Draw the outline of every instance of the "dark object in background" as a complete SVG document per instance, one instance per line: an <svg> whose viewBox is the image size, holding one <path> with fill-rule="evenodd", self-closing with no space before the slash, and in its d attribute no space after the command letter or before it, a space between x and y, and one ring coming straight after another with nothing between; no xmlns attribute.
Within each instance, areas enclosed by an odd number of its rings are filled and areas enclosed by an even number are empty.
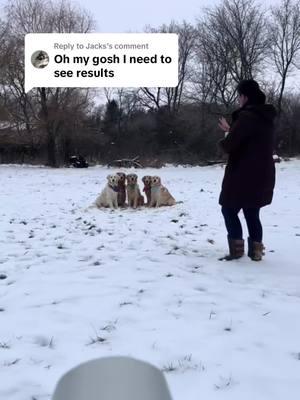
<svg viewBox="0 0 300 400"><path fill-rule="evenodd" d="M70 166L72 166L76 168L86 168L90 165L88 163L83 156L79 155L77 156L72 156L69 158Z"/></svg>
<svg viewBox="0 0 300 400"><path fill-rule="evenodd" d="M131 159L120 159L111 161L108 165L109 167L128 168L133 168L131 167L138 168L143 168L143 167L139 160L139 156L137 156Z"/></svg>

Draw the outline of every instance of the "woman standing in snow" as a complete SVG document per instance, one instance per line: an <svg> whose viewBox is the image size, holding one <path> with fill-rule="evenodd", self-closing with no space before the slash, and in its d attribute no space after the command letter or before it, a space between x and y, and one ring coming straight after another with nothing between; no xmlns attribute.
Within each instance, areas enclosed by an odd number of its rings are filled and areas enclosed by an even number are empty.
<svg viewBox="0 0 300 400"><path fill-rule="evenodd" d="M248 256L255 261L261 261L264 248L262 241L263 231L260 219L260 208L272 203L275 180L275 167L273 159L274 131L274 121L276 114L275 108L270 104L265 104L266 98L265 94L261 91L257 82L253 80L244 80L239 83L237 89L240 108L233 112L231 126L223 116L219 122L219 127L225 132L225 136L219 143L221 147L228 155L228 159L219 200L222 210L228 235L229 254L221 259L227 260L238 259L244 255L244 244L242 228L238 215L242 209L246 220L249 235L248 240Z"/></svg>

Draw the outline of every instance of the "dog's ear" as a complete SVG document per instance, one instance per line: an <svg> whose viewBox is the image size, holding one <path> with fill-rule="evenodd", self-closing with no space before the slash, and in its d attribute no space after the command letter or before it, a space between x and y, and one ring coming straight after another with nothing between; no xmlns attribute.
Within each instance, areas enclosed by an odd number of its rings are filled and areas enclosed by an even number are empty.
<svg viewBox="0 0 300 400"><path fill-rule="evenodd" d="M106 175L108 176L106 177L108 181L111 177L111 174L108 174L110 175Z"/></svg>
<svg viewBox="0 0 300 400"><path fill-rule="evenodd" d="M145 175L142 179L142 183L143 181L145 184L146 177Z"/></svg>

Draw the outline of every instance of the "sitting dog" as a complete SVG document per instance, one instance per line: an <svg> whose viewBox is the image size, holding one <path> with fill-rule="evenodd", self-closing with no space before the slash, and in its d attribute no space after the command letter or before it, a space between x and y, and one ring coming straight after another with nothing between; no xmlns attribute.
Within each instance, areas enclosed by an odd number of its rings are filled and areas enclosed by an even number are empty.
<svg viewBox="0 0 300 400"><path fill-rule="evenodd" d="M117 175L108 175L107 177L107 181L108 181L105 187L102 191L101 193L96 200L95 205L99 208L103 207L118 208L118 193L119 189L118 185L119 181L119 176Z"/></svg>
<svg viewBox="0 0 300 400"><path fill-rule="evenodd" d="M142 180L144 184L143 192L145 192L147 200L147 206L150 206L151 200L151 176L144 176L142 179Z"/></svg>
<svg viewBox="0 0 300 400"><path fill-rule="evenodd" d="M161 184L161 178L157 176L153 176L151 179L151 198L150 207L171 206L176 204L175 200L169 192L167 188Z"/></svg>
<svg viewBox="0 0 300 400"><path fill-rule="evenodd" d="M128 206L131 207L136 208L139 206L143 206L144 204L144 198L141 194L137 181L137 177L138 178L136 174L128 174L126 178L127 178L127 190Z"/></svg>
<svg viewBox="0 0 300 400"><path fill-rule="evenodd" d="M122 172L117 172L118 177L119 175L118 190L118 206L120 207L124 207L126 202L126 174Z"/></svg>

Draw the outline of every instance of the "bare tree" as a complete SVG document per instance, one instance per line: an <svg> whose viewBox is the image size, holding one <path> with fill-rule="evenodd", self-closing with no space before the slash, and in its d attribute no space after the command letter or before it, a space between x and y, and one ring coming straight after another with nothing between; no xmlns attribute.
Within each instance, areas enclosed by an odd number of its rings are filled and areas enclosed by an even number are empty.
<svg viewBox="0 0 300 400"><path fill-rule="evenodd" d="M6 37L8 28L6 23L0 19L0 70L1 72L1 68L4 67L5 62L8 49L7 46L7 42Z"/></svg>
<svg viewBox="0 0 300 400"><path fill-rule="evenodd" d="M227 109L231 105L235 97L235 81L232 75L231 60L232 62L232 48L228 42L223 42L223 34L211 25L212 21L208 20L203 21L198 27L198 39L196 44L195 61L194 88L195 98L199 98L204 101L224 104Z"/></svg>
<svg viewBox="0 0 300 400"><path fill-rule="evenodd" d="M109 102L113 100L114 99L117 103L120 109L122 109L124 113L125 114L130 117L133 112L138 108L139 104L138 90L134 89L126 88L104 88L103 91L105 95L107 102Z"/></svg>
<svg viewBox="0 0 300 400"><path fill-rule="evenodd" d="M168 25L165 24L158 28L152 28L148 25L145 29L146 32L157 33L177 33L179 37L179 53L178 62L179 66L178 77L178 84L176 87L166 88L141 88L139 94L141 104L145 107L151 109L158 109L162 106L166 106L170 112L178 112L184 97L184 90L191 77L192 70L190 66L196 33L194 27L185 21L180 24L173 21Z"/></svg>
<svg viewBox="0 0 300 400"><path fill-rule="evenodd" d="M283 96L286 84L288 78L298 66L300 50L300 6L299 1L287 0L282 0L281 4L271 9L271 20L269 24L270 40L272 61L274 62L276 71L280 77L278 100L277 104L279 114L281 113Z"/></svg>
<svg viewBox="0 0 300 400"><path fill-rule="evenodd" d="M259 6L252 0L224 0L221 4L211 8L205 9L203 17L198 22L198 32L196 46L196 54L198 61L202 66L201 71L205 73L212 84L210 94L211 98L218 102L223 103L227 108L231 105L235 97L235 87L239 80L253 78L260 70L264 61L268 44L265 27L265 17ZM203 82L203 78L200 77L196 82Z"/></svg>
<svg viewBox="0 0 300 400"><path fill-rule="evenodd" d="M7 40L6 42L7 27L5 23L0 19L0 119L4 113L4 109L6 101L6 100L4 96L3 86L4 82L3 77L6 63L7 59Z"/></svg>
<svg viewBox="0 0 300 400"><path fill-rule="evenodd" d="M4 87L7 95L14 99L17 106L12 112L15 120L19 126L25 125L28 134L34 136L36 131L45 131L48 153L48 164L55 167L58 163L57 154L59 135L66 126L66 113L73 98L77 98L82 106L87 106L84 102L88 101L87 91L67 88L42 88L34 89L29 94L25 93L24 82L24 34L31 32L54 32L58 33L87 32L91 30L94 23L90 14L65 0L59 2L40 0L18 0L9 2L6 8L6 18L9 23L9 29L10 47L14 49L11 55L11 64L7 62Z"/></svg>
<svg viewBox="0 0 300 400"><path fill-rule="evenodd" d="M111 105L115 103L114 110L114 121L116 125L116 135L115 140L119 140L121 137L123 131L126 131L128 122L132 115L140 106L140 104L137 89L121 88L104 88L104 91L107 101L106 109L110 109Z"/></svg>

